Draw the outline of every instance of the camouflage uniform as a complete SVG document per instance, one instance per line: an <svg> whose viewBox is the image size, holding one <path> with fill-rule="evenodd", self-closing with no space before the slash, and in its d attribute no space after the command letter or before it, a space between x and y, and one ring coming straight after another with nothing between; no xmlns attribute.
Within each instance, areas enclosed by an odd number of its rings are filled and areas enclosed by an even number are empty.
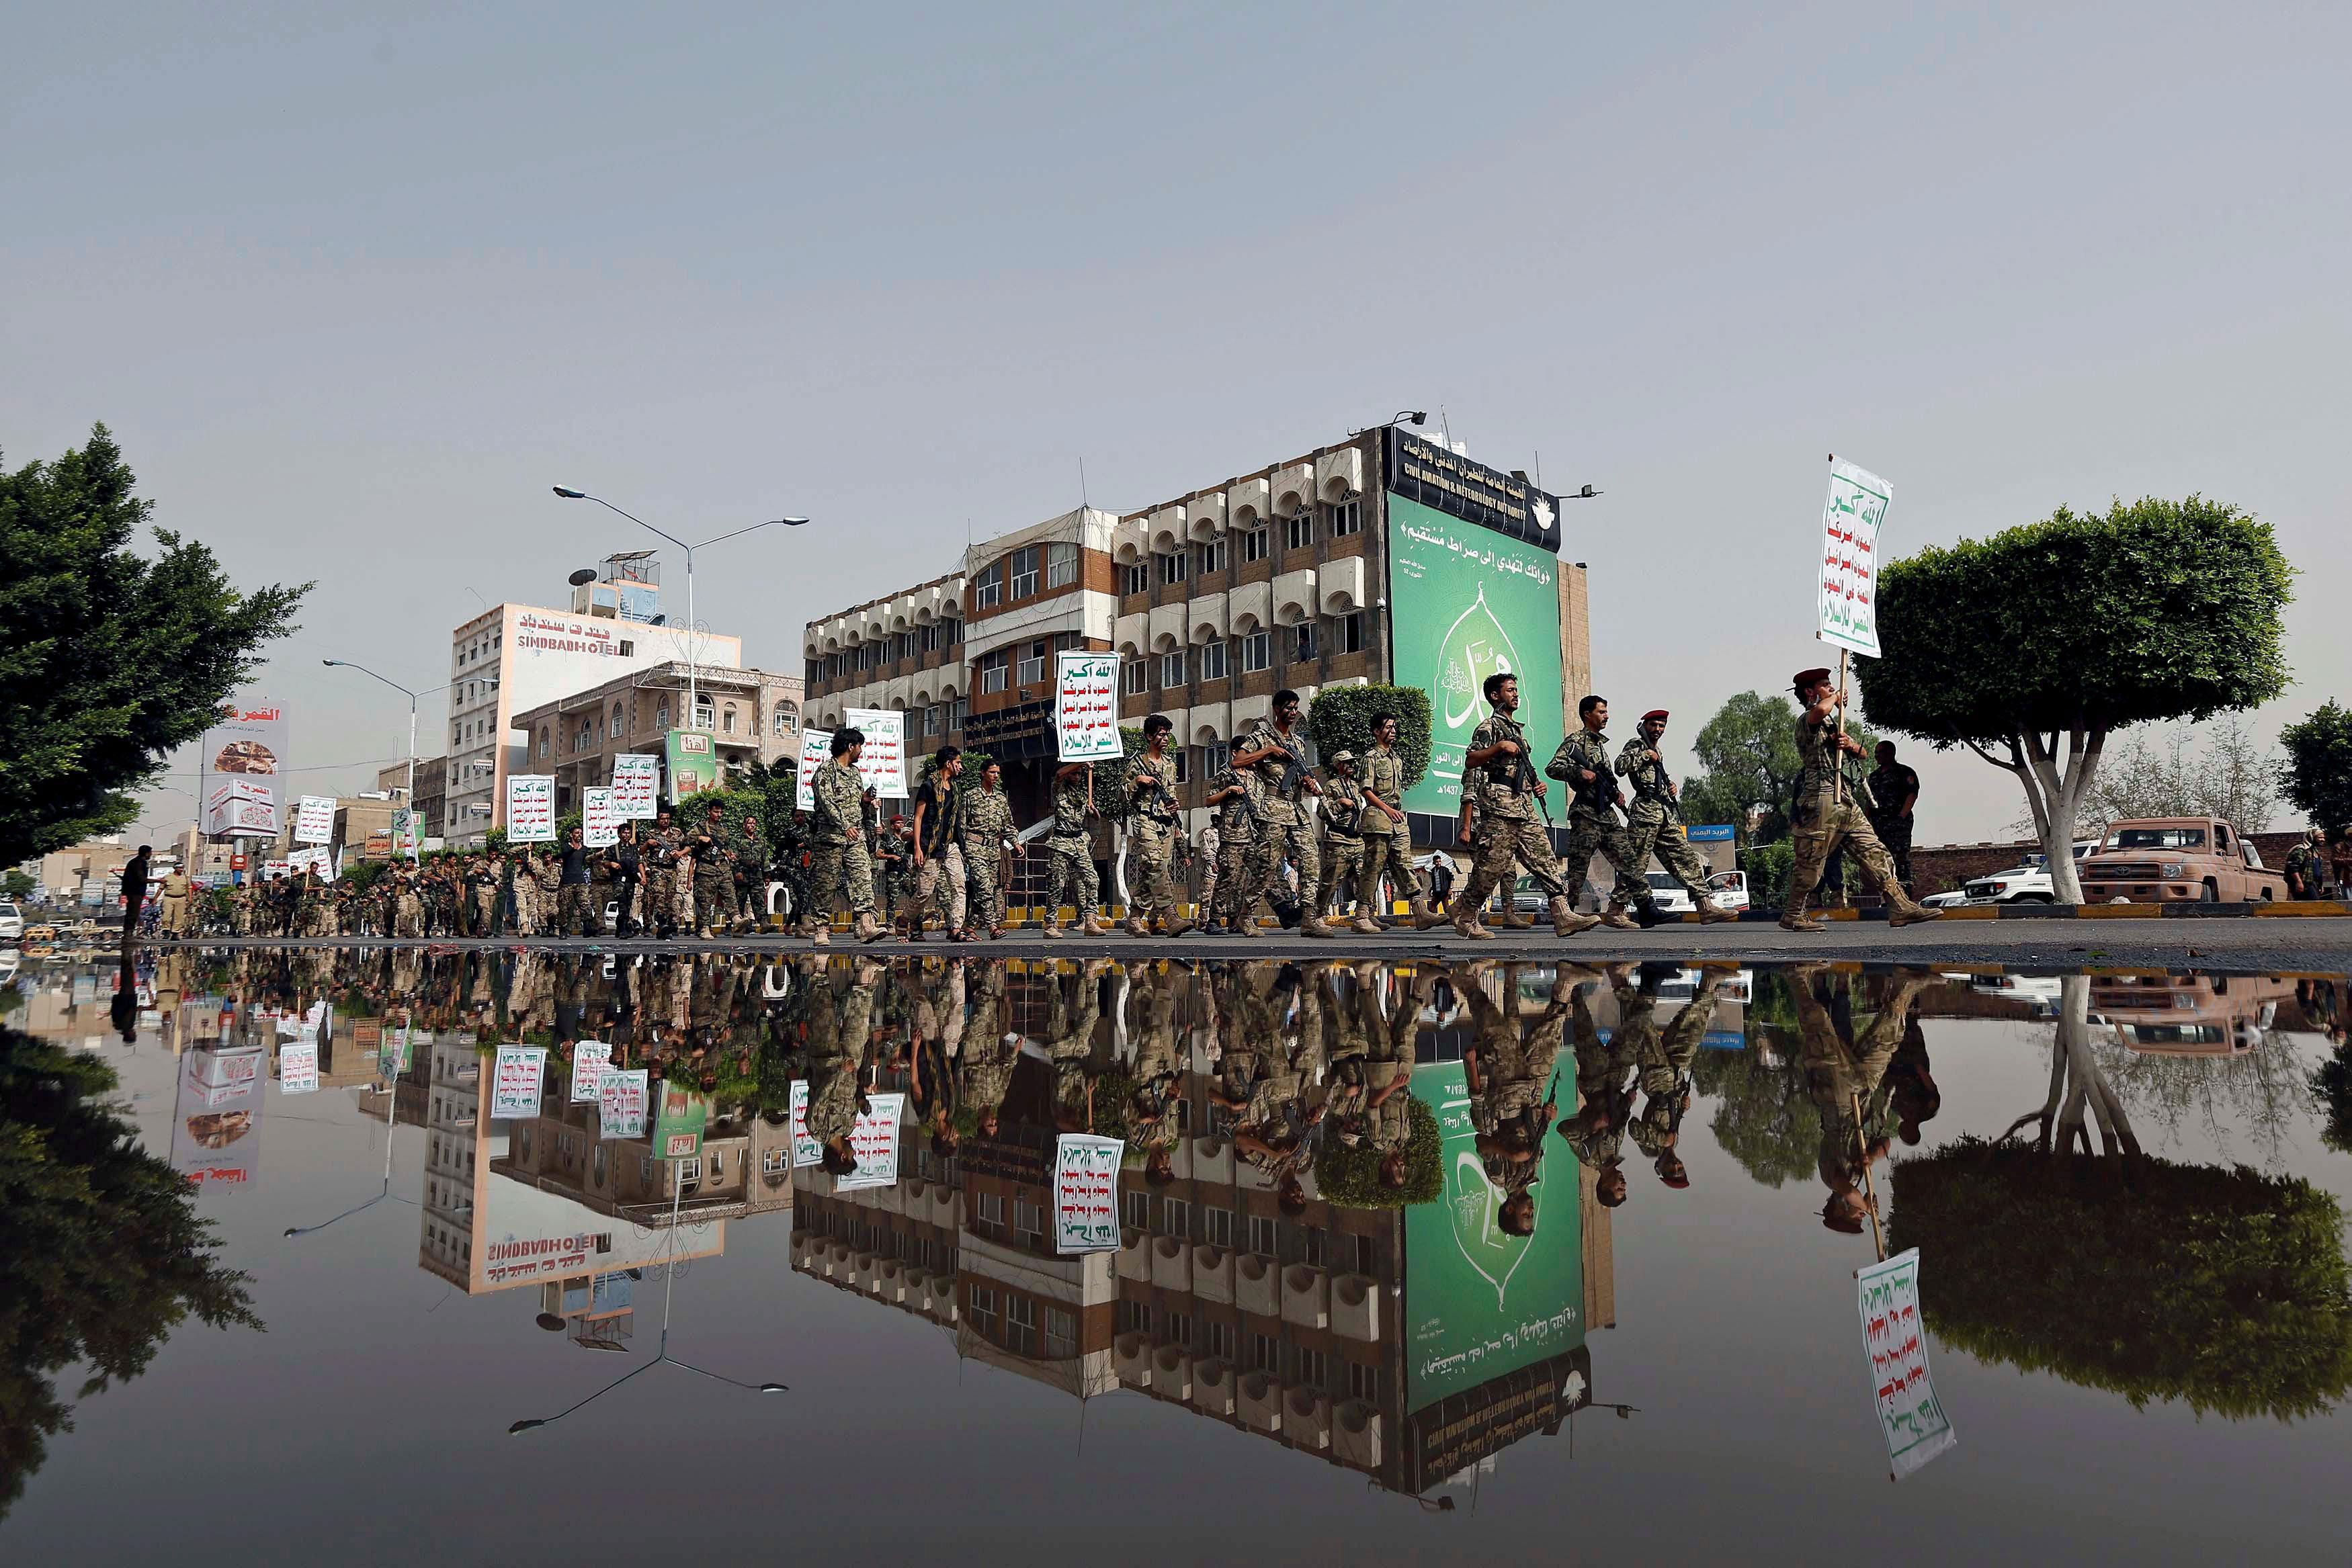
<svg viewBox="0 0 2352 1568"><path fill-rule="evenodd" d="M992 791L981 785L964 792L959 831L967 879L967 909L972 925L1001 929L1007 916L1001 874L1003 841L1016 832L1007 795L1000 789Z"/></svg>
<svg viewBox="0 0 2352 1568"><path fill-rule="evenodd" d="M1066 892L1080 921L1094 916L1100 903L1099 879L1091 857L1091 845L1088 830L1090 776L1083 775L1055 782L1053 791L1053 824L1045 841L1050 859L1047 904L1050 919L1057 919Z"/></svg>
<svg viewBox="0 0 2352 1568"><path fill-rule="evenodd" d="M1177 780L1172 753L1155 759L1147 748L1129 757L1124 791L1130 809L1129 826L1137 881L1130 888L1129 921L1148 924L1155 915L1173 925L1179 918L1173 882L1174 840L1180 831L1173 803Z"/></svg>
<svg viewBox="0 0 2352 1568"><path fill-rule="evenodd" d="M2305 890L2304 896L2315 897L2326 878L2317 850L2307 838L2298 841L2284 858L2282 871L2291 884L2300 882Z"/></svg>
<svg viewBox="0 0 2352 1568"><path fill-rule="evenodd" d="M856 766L836 757L821 766L812 778L814 810L811 835L812 847L809 918L821 927L831 924L833 897L838 893L848 904L853 915L871 914L874 904L872 869L863 836L863 780Z"/></svg>
<svg viewBox="0 0 2352 1568"><path fill-rule="evenodd" d="M765 918L770 872L769 846L764 833L757 831L756 820L747 817L743 823L749 831L737 833L730 847L739 919L757 927Z"/></svg>
<svg viewBox="0 0 2352 1568"><path fill-rule="evenodd" d="M1648 1021L1652 1003L1645 994L1639 1003L1647 1025L1639 1033L1639 1087L1647 1099L1640 1115L1631 1124L1631 1135L1644 1154L1654 1159L1673 1145L1669 1141L1677 1133L1692 1091L1692 1066L1716 1008L1717 994L1725 977L1721 970L1706 969L1694 996L1661 1030ZM1621 1019L1626 1005L1621 991L1619 1003Z"/></svg>
<svg viewBox="0 0 2352 1568"><path fill-rule="evenodd" d="M1130 1071L1129 1144L1148 1155L1156 1150L1172 1150L1182 1135L1176 1106L1181 1095L1175 1029L1173 987L1170 977L1155 966L1144 966L1132 974L1129 1007L1129 1028L1139 1047Z"/></svg>
<svg viewBox="0 0 2352 1568"><path fill-rule="evenodd" d="M1465 770L1462 788L1476 810L1474 868L1456 908L1475 913L1496 888L1509 877L1514 858L1523 863L1548 898L1564 897L1566 890L1547 835L1537 817L1534 797L1511 782L1517 758L1497 758ZM1476 751L1507 740L1526 746L1526 734L1515 721L1495 712L1475 730L1466 750Z"/></svg>
<svg viewBox="0 0 2352 1568"><path fill-rule="evenodd" d="M1256 831L1254 802L1255 775L1240 775L1228 767L1212 779L1213 792L1239 783L1244 793L1217 806L1218 861L1215 875L1216 904L1213 912L1236 924L1249 919L1261 890L1255 885Z"/></svg>
<svg viewBox="0 0 2352 1568"><path fill-rule="evenodd" d="M1571 896L1580 892L1595 852L1604 856L1616 873L1608 902L1620 911L1647 892L1643 860L1635 855L1631 839L1608 800L1612 766L1604 735L1580 727L1562 742L1545 769L1548 776L1569 785L1570 846L1563 862L1564 876L1571 884ZM1578 777L1579 770L1591 770L1597 777L1589 786Z"/></svg>
<svg viewBox="0 0 2352 1568"><path fill-rule="evenodd" d="M965 872L957 831L962 797L934 772L925 788L933 789L938 813L924 810L919 790L917 810L924 811L921 844L909 839L909 848L920 847L924 862L912 873L908 911L909 937L919 937L923 928L922 901L930 897L939 910L943 934L961 931L965 918Z"/></svg>
<svg viewBox="0 0 2352 1568"><path fill-rule="evenodd" d="M1402 825L1369 801L1375 798L1402 811L1405 770L1402 760L1391 748L1375 745L1365 755L1361 787L1368 801L1361 825L1363 857L1356 891L1360 905L1367 914L1385 915L1391 912L1380 896L1380 881L1384 872L1391 878L1395 892L1409 900L1423 894L1425 889L1412 863L1410 838Z"/></svg>
<svg viewBox="0 0 2352 1568"><path fill-rule="evenodd" d="M1835 717L1814 726L1801 716L1796 722L1797 747L1802 762L1796 800L1798 820L1792 822L1794 862L1790 876L1787 917L1797 919L1822 877L1826 862L1843 847L1858 859L1866 881L1892 905L1907 904L1896 880L1894 864L1860 805L1849 793L1843 800L1837 798L1839 755Z"/></svg>
<svg viewBox="0 0 2352 1568"><path fill-rule="evenodd" d="M1301 801L1303 782L1283 788L1286 764L1281 758L1268 758L1253 766L1261 813L1258 829L1255 878L1260 892L1274 886L1285 857L1294 860L1297 866L1299 907L1306 917L1319 918L1319 897L1323 883L1319 848ZM1234 748L1248 752L1286 744L1297 749L1297 739L1286 740L1269 719L1262 719Z"/></svg>
<svg viewBox="0 0 2352 1568"><path fill-rule="evenodd" d="M686 845L692 857L691 882L693 928L716 932L730 924L734 913L734 888L732 861L723 833L714 829L707 820L687 835Z"/></svg>
<svg viewBox="0 0 2352 1568"><path fill-rule="evenodd" d="M1002 964L982 965L979 977L980 996L974 1003L961 1057L960 1101L964 1109L977 1117L984 1117L1000 1110L1010 1086L1010 1080L1021 1059L1019 1037L1007 1040L1009 1019L1004 993L1006 971Z"/></svg>
<svg viewBox="0 0 2352 1568"><path fill-rule="evenodd" d="M1610 1040L1604 1043L1585 999L1585 988L1578 987L1570 1001L1579 1114L1569 1125L1568 1142L1580 1164L1600 1172L1620 1164L1622 1137L1633 1113L1633 1092L1628 1071L1639 1057L1643 1026L1649 1023L1649 1007L1630 986L1618 990L1619 1023ZM1635 1010L1628 1013L1626 998L1636 998Z"/></svg>
<svg viewBox="0 0 2352 1568"><path fill-rule="evenodd" d="M1356 778L1328 769L1323 782L1323 823L1327 842L1324 852L1324 865L1329 904L1341 911L1355 894L1366 855L1366 841L1362 829L1363 818L1380 813L1365 802L1363 788Z"/></svg>
<svg viewBox="0 0 2352 1568"><path fill-rule="evenodd" d="M684 832L675 821L667 828L648 827L639 841L642 882L640 922L650 933L662 936L674 936L678 925L678 859L684 849Z"/></svg>
<svg viewBox="0 0 2352 1568"><path fill-rule="evenodd" d="M821 1143L849 1136L855 1126L862 1064L870 1033L875 987L854 982L840 991L819 969L812 988L809 1033L810 1082L806 1124L808 1134Z"/></svg>
<svg viewBox="0 0 2352 1568"><path fill-rule="evenodd" d="M1706 903L1709 898L1705 863L1690 845L1664 761L1651 759L1652 744L1638 733L1620 751L1614 769L1631 782L1634 798L1629 812L1632 824L1630 837L1635 872L1645 874L1652 856L1689 891L1696 902Z"/></svg>
<svg viewBox="0 0 2352 1568"><path fill-rule="evenodd" d="M1556 1002L1533 1024L1524 1025L1496 1004L1481 987L1470 986L1463 993L1472 1014L1480 1083L1467 1108L1478 1138L1482 1166L1491 1182L1507 1195L1524 1193L1538 1179L1543 1134L1550 1125L1554 1067L1560 1042L1556 1025L1567 1004Z"/></svg>

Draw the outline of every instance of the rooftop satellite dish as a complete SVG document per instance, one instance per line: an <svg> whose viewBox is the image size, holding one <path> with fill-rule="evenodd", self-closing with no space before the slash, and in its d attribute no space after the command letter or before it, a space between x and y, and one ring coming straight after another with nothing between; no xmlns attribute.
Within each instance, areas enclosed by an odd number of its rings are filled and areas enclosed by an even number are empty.
<svg viewBox="0 0 2352 1568"><path fill-rule="evenodd" d="M572 571L567 580L570 585L576 587L595 581L597 574L593 569L583 568Z"/></svg>

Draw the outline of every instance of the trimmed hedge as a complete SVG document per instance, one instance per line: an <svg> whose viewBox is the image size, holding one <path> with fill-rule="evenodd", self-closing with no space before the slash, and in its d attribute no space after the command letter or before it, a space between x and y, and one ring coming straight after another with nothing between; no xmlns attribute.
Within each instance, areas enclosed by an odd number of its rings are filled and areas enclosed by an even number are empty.
<svg viewBox="0 0 2352 1568"><path fill-rule="evenodd" d="M1407 1174L1404 1186L1393 1189L1381 1186L1379 1177L1380 1151L1367 1144L1349 1149L1327 1127L1315 1163L1318 1189L1323 1200L1352 1207L1399 1207L1437 1200L1444 1187L1440 1159L1441 1139L1434 1113L1419 1098L1411 1098L1408 1112Z"/></svg>

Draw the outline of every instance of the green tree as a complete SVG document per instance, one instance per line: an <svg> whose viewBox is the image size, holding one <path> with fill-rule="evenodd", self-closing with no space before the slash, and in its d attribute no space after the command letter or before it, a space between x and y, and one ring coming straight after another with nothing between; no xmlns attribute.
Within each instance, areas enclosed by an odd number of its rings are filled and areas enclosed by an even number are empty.
<svg viewBox="0 0 2352 1568"><path fill-rule="evenodd" d="M1879 578L1879 629L1886 656L1860 661L1865 711L1873 723L1946 747L1963 746L2019 779L2061 903L2081 901L2072 852L2079 806L2095 783L2109 734L2127 726L2246 709L2280 695L2287 677L2281 610L2290 601L2293 572L2267 525L2234 507L2192 496L2181 502L2147 497L2091 516L2062 507L2043 521L1885 564Z"/></svg>
<svg viewBox="0 0 2352 1568"><path fill-rule="evenodd" d="M103 1108L98 1099L116 1086L112 1070L96 1058L0 1029L0 1514L17 1498L46 1456L46 1438L70 1427L69 1405L58 1396L53 1378L71 1366L85 1369L77 1398L88 1398L143 1371L172 1330L191 1316L214 1328L263 1326L252 1312L244 1275L218 1265L210 1224L196 1217L192 1188L167 1163L142 1150L136 1127Z"/></svg>
<svg viewBox="0 0 2352 1568"><path fill-rule="evenodd" d="M22 900L29 898L36 884L32 876L20 868L11 867L4 873L0 873L0 895L11 900Z"/></svg>
<svg viewBox="0 0 2352 1568"><path fill-rule="evenodd" d="M2287 754L2282 792L2312 822L2332 831L2352 823L2352 713L2331 700L2299 723L2282 729L2280 740Z"/></svg>
<svg viewBox="0 0 2352 1568"><path fill-rule="evenodd" d="M1318 757L1327 759L1343 748L1361 757L1370 747L1372 717L1381 712L1395 715L1399 731L1395 747L1408 787L1421 779L1426 770L1430 752L1431 708L1427 693L1420 688L1384 685L1327 686L1317 692L1307 716L1307 727Z"/></svg>
<svg viewBox="0 0 2352 1568"><path fill-rule="evenodd" d="M156 777L171 749L200 738L214 714L251 675L265 643L295 630L291 616L310 585L241 591L230 584L208 548L155 529L160 553L151 559L133 553L137 535L151 524L152 503L134 496L134 476L102 423L84 447L0 476L0 864L13 862L128 825L139 814L134 790Z"/></svg>

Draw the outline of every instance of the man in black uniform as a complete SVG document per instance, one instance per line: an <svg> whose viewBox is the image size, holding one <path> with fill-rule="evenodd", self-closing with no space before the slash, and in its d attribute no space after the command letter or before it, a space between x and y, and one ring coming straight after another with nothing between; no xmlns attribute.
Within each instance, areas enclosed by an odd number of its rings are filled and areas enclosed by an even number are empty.
<svg viewBox="0 0 2352 1568"><path fill-rule="evenodd" d="M564 936L600 936L601 923L593 900L591 855L583 843L583 830L575 826L569 831L560 863L557 930Z"/></svg>
<svg viewBox="0 0 2352 1568"><path fill-rule="evenodd" d="M634 935L643 927L635 914L635 896L642 881L642 858L634 821L625 821L619 826L617 841L604 850L603 857L603 875L611 883L616 910L614 934L624 938Z"/></svg>
<svg viewBox="0 0 2352 1568"><path fill-rule="evenodd" d="M1912 839L1913 811L1919 791L1919 779L1915 770L1896 761L1896 747L1892 741L1881 740L1875 747L1875 769L1866 778L1872 801L1868 813L1874 831L1894 862L1897 879L1906 891L1916 894L1909 858Z"/></svg>

